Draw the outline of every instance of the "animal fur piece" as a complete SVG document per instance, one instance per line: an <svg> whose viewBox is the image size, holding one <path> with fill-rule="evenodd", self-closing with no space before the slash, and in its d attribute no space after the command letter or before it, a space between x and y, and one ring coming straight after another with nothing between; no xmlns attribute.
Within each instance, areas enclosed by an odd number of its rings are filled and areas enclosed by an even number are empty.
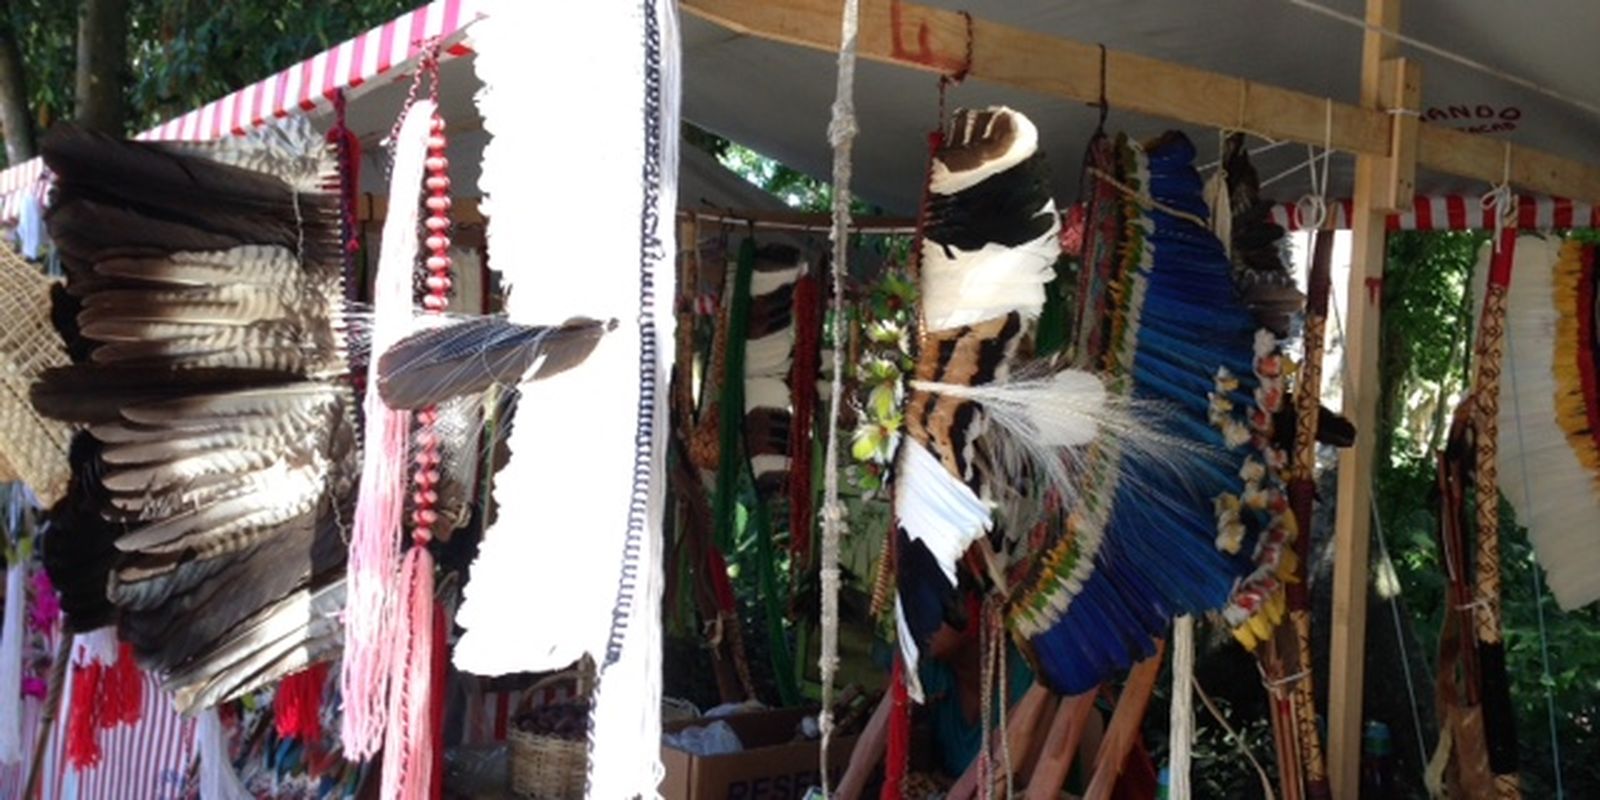
<svg viewBox="0 0 1600 800"><path fill-rule="evenodd" d="M895 457L895 513L899 522L896 611L899 643L907 667L908 691L919 703L923 697L915 667L921 650L945 620L958 579L957 566L968 547L993 526L990 503L985 500L983 453L977 444L988 430L989 415L976 399L940 387L979 387L1006 383L1024 337L1041 312L1059 249L1059 225L1034 127L1027 118L1006 108L956 113L944 147L936 154L921 259L921 300L925 325L904 414L906 434Z"/></svg>
<svg viewBox="0 0 1600 800"><path fill-rule="evenodd" d="M772 243L758 249L751 280L751 303L745 352L744 421L745 443L757 489L767 498L781 491L786 484L789 467L789 432L792 413L789 377L796 335L793 312L794 285L807 268L797 249L789 245Z"/></svg>

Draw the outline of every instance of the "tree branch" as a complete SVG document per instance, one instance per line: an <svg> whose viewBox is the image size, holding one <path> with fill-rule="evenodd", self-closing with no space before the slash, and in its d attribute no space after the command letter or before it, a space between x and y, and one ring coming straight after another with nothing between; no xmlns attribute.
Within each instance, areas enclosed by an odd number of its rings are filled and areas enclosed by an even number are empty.
<svg viewBox="0 0 1600 800"><path fill-rule="evenodd" d="M76 98L78 123L87 128L117 135L125 134L125 81L128 59L128 0L84 0L79 9L79 24L77 44Z"/></svg>
<svg viewBox="0 0 1600 800"><path fill-rule="evenodd" d="M36 154L33 120L28 107L25 73L15 32L16 26L9 0L0 0L0 129L3 129L5 147L8 164L14 165L30 159Z"/></svg>

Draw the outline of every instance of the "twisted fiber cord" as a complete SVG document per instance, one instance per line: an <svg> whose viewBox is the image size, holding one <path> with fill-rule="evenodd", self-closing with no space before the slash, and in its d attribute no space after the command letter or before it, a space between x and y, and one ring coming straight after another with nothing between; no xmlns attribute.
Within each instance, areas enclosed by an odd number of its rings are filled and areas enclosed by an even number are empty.
<svg viewBox="0 0 1600 800"><path fill-rule="evenodd" d="M838 452L840 411L842 402L844 319L843 303L850 218L851 147L857 131L853 100L853 90L859 15L859 0L845 0L842 14L836 92L828 134L833 150L833 173L834 199L830 237L833 246L832 273L832 311L833 371L830 394L828 440L825 458L825 495L822 532L822 561L820 571L822 598L822 638L819 665L822 676L819 753L821 781L825 797L829 786L829 752L833 731L833 684L838 665L839 579L840 541L844 527L843 510L839 499Z"/></svg>
<svg viewBox="0 0 1600 800"><path fill-rule="evenodd" d="M1186 614L1178 617L1174 622L1172 659L1173 693L1171 702L1169 727L1170 795L1171 800L1188 800L1191 796L1190 773L1195 726L1192 688L1195 660L1195 626L1193 616Z"/></svg>

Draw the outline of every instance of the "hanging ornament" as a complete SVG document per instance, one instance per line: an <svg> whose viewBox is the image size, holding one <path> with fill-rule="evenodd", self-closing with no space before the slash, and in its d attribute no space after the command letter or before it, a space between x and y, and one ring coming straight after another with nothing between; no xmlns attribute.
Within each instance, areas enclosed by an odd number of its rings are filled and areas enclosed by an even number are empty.
<svg viewBox="0 0 1600 800"><path fill-rule="evenodd" d="M390 627L396 639L396 650L390 665L388 723L383 788L384 798L427 798L432 782L434 736L431 732L434 655L434 560L429 549L439 517L437 510L441 458L439 449L438 408L428 407L415 412L416 429L412 441L413 462L410 524L411 546L405 557L398 589L405 592L391 611L396 615ZM431 118L425 159L428 217L424 220L427 273L422 301L425 312L439 315L447 306L451 279L448 159L445 155L445 121L436 114Z"/></svg>

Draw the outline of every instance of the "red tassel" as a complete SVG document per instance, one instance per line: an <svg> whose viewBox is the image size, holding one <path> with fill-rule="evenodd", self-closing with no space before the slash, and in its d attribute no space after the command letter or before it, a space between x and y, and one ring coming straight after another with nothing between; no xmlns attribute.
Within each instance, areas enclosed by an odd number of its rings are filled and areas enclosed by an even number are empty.
<svg viewBox="0 0 1600 800"><path fill-rule="evenodd" d="M892 700L888 728L885 762L885 777L880 796L882 800L902 800L904 780L907 774L910 737L910 711L904 671L904 660L897 656L894 662L890 688Z"/></svg>
<svg viewBox="0 0 1600 800"><path fill-rule="evenodd" d="M813 517L812 476L813 427L817 402L817 383L820 372L821 308L818 281L810 275L800 276L794 287L793 314L795 329L794 360L791 374L792 410L789 444L790 467L789 476L791 559L796 574L803 572L810 562Z"/></svg>
<svg viewBox="0 0 1600 800"><path fill-rule="evenodd" d="M98 726L107 729L122 725L136 725L142 717L143 689L143 676L137 665L130 645L121 642L116 663L103 671L99 689Z"/></svg>
<svg viewBox="0 0 1600 800"><path fill-rule="evenodd" d="M444 731L445 705L448 663L448 622L444 609L435 603L434 619L432 701L431 735L433 766L430 797L437 798L443 797L444 754L445 750Z"/></svg>
<svg viewBox="0 0 1600 800"><path fill-rule="evenodd" d="M359 250L358 221L357 217L361 155L360 138L346 126L346 99L343 91L339 90L334 95L335 124L327 133L326 140L335 146L340 182L339 189L347 253L352 255Z"/></svg>
<svg viewBox="0 0 1600 800"><path fill-rule="evenodd" d="M313 744L320 741L322 729L321 720L321 702L329 668L327 663L318 663L302 671L286 677L280 684L274 699L274 719L279 738L296 740L308 744Z"/></svg>
<svg viewBox="0 0 1600 800"><path fill-rule="evenodd" d="M435 754L431 735L434 652L434 562L424 542L412 547L406 555L401 582L406 595L396 609L405 616L394 629L401 632L390 678L390 697L382 778L382 796L396 800L424 800L433 783L432 770Z"/></svg>
<svg viewBox="0 0 1600 800"><path fill-rule="evenodd" d="M100 699L100 686L104 669L98 661L92 660L88 664L72 667L71 705L69 710L66 745L68 762L74 769L79 771L97 766L102 758L98 738Z"/></svg>

